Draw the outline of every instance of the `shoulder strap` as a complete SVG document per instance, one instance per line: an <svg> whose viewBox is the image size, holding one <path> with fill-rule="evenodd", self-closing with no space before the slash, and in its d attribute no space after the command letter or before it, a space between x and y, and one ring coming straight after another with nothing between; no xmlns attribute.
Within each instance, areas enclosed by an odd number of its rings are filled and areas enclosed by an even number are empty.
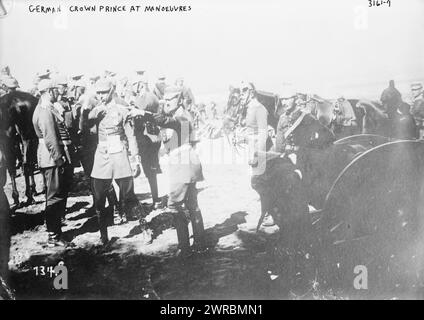
<svg viewBox="0 0 424 320"><path fill-rule="evenodd" d="M303 120L305 116L308 113L303 112L302 113L299 117L294 123L284 134L284 138L287 139L290 134L298 127Z"/></svg>

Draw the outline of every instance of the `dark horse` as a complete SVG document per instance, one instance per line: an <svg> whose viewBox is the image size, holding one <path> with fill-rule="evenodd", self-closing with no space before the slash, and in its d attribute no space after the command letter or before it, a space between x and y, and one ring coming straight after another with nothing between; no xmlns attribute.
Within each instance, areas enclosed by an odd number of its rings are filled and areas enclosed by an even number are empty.
<svg viewBox="0 0 424 320"><path fill-rule="evenodd" d="M38 139L34 130L32 122L33 113L38 103L38 99L32 95L28 93L20 91L14 91L0 97L0 109L2 125L2 130L4 130L8 139L8 169L11 179L13 191L12 195L16 205L19 205L19 196L16 185L15 161L16 157L16 151L14 147L14 139L17 132L22 142L23 148L23 171L25 179L26 189L25 194L27 198L27 205L31 204L34 200L32 195L36 194L36 188L34 178L34 172L37 159L37 153Z"/></svg>
<svg viewBox="0 0 424 320"><path fill-rule="evenodd" d="M328 191L340 172L356 157L375 145L361 142L357 139L349 140L339 143L334 143L336 138L332 131L312 114L305 114L291 133L291 142L296 149L294 161L288 159L287 154L281 158L281 153L273 152L268 152L268 159L263 182L257 191L260 195L262 204L267 212L271 214L279 227L284 227L284 220L295 220L304 213L308 211L308 205L321 209ZM277 131L276 144L284 143L284 137L279 139L279 133L277 127L280 118L286 117L292 108L285 108L277 95L259 91L258 99L268 111L269 119L268 123ZM365 140L370 139L364 136ZM280 151L277 145L276 150Z"/></svg>
<svg viewBox="0 0 424 320"><path fill-rule="evenodd" d="M380 103L376 101L364 100L358 100L355 106L355 109L357 113L357 122L360 127L363 134L377 134L382 136L391 137L393 134L393 120L389 118L386 112L383 107Z"/></svg>

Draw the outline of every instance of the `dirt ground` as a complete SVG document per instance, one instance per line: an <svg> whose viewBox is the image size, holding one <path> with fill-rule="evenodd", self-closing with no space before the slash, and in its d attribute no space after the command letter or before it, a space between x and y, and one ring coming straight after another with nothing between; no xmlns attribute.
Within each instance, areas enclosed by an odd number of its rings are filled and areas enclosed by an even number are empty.
<svg viewBox="0 0 424 320"><path fill-rule="evenodd" d="M249 168L246 164L244 148L236 152L222 139L202 141L197 147L203 165L205 181L198 184L199 191L199 203L210 243L215 245L208 252L194 255L186 259L175 256L177 245L176 231L171 225L169 217L160 210L153 211L147 217L148 226L146 230L140 230L138 221L130 221L126 224L109 227L109 236L113 242L105 248L101 247L96 217L89 217L84 211L92 205L87 181L80 168L75 171L73 191L68 199L66 221L63 230L66 239L72 241L73 247L65 248L46 248L47 234L43 219L44 195L36 196L36 204L16 210L12 217L12 233L10 267L12 273L11 282L18 299L261 299L338 299L349 298L347 294L323 288L317 276L317 269L314 265L312 252L298 252L296 259L300 261L299 268L292 272L287 271L288 266L278 244L278 227L267 227L255 232L260 213L259 197L250 187ZM54 290L52 277L36 275L36 269L56 266L60 261L64 262L69 274L68 290ZM151 202L147 179L139 176L135 182L135 190L140 202ZM165 197L167 190L166 155L160 159L163 172L159 177L160 194ZM23 177L18 177L18 184L22 202L25 198ZM12 195L9 182L5 189L7 196ZM37 174L38 190L41 186L41 177Z"/></svg>

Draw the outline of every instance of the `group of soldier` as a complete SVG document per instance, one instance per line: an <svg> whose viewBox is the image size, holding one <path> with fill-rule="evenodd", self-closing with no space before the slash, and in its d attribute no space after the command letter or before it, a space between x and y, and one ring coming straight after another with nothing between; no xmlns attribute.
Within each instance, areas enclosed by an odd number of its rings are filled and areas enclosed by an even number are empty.
<svg viewBox="0 0 424 320"><path fill-rule="evenodd" d="M169 157L169 193L166 208L173 216L179 244L178 254L184 256L196 251L206 250L203 221L197 200L196 182L203 180L202 166L194 148L198 141L194 127L194 121L189 111L194 99L190 89L185 86L182 77L172 85L167 85L163 76L159 77L153 89L149 90L148 82L143 71L138 71L123 84L117 82L114 72L106 71L104 75L89 78L83 82L83 74L69 77L48 71L38 74L35 88L30 92L40 98L32 116L32 123L37 137L36 164L44 176L46 201L45 218L48 235L47 246L69 246L62 233L62 226L65 221L67 197L74 179L74 168L82 166L85 174L90 180L90 187L93 198L93 207L86 212L97 216L102 244L108 245L108 225L121 224L130 219L140 221L141 226L148 211L162 207L162 202L158 190L157 174L161 173L159 162L159 152L162 145ZM151 188L152 203L148 205L139 203L134 191L134 180L140 175L142 168ZM10 74L9 70L4 70L1 83L5 94L18 88L18 83ZM190 247L188 224L191 220L193 228L194 242ZM1 208L9 208L8 203L2 189ZM2 149L0 161L7 156L7 150ZM116 183L119 197L115 192L112 181ZM1 220L1 226L7 225ZM2 170L7 166L2 163ZM108 199L109 208L105 207Z"/></svg>
<svg viewBox="0 0 424 320"><path fill-rule="evenodd" d="M334 103L315 95L309 95L302 93L298 93L284 100L284 110L279 117L274 139L270 138L269 128L270 108L263 105L258 99L255 85L249 82L244 82L237 88L230 88L231 95L228 104L238 106L235 116L240 117L238 123L246 127L247 141L249 145L249 163L252 167L251 186L261 195L262 213L265 218L265 226L274 224L263 199L267 197L266 193L267 185L272 184L267 174L266 165L269 154L275 153L285 155L296 154L298 147L293 139L293 132L305 117L312 117L319 120L325 130L307 132L311 136L306 138L310 145L327 146L335 140L356 134L363 133L358 131L358 120L354 108L361 104L360 99L355 106L341 94ZM405 102L400 93L395 87L394 81L390 80L388 88L383 91L380 98L381 112L390 124L388 136L397 139L418 139L423 137L424 107L424 91L421 83L411 83L411 98L409 103Z"/></svg>
<svg viewBox="0 0 424 320"><path fill-rule="evenodd" d="M159 163L159 151L163 146L169 157L169 192L166 209L172 214L179 245L178 253L185 256L193 252L207 250L202 215L198 205L196 183L203 180L202 167L194 146L198 141L195 130L205 111L204 105L195 106L193 94L180 77L173 85L167 85L165 76L160 76L151 91L144 70L136 71L133 76L118 82L114 72L106 71L103 76L85 77L80 74L69 77L48 70L38 74L35 88L30 92L39 99L32 117L32 122L37 138L35 164L43 174L46 200L45 215L49 246L66 246L67 242L62 238L62 225L65 219L67 198L73 181L74 168L82 166L85 174L90 180L90 187L93 198L93 207L87 211L97 216L102 244L109 244L108 225L125 223L129 219L138 219L141 225L145 224L146 207L140 204L134 192L134 181L143 170L151 188L152 202L149 209L156 209L162 206L162 200L159 196L157 176L161 171ZM232 88L230 92L237 93L230 98L229 104L243 106L235 115L241 115L238 124L246 128L246 140L249 145L249 162L252 172L252 187L257 190L268 181L264 178L266 159L261 159L275 143L274 150L283 153L293 146L288 142L290 134L306 114L313 114L335 131L341 132L346 136L351 135L357 120L351 103L343 97L338 98L326 123L325 108L326 100L315 95L311 96L299 93L289 98L290 102L277 127L277 139L273 142L269 134L269 110L258 101L256 87L251 82L244 82L237 88ZM418 83L412 85L412 114L408 103L404 103L392 80L381 96L381 102L389 118L404 119L422 126L424 115L424 87ZM9 69L2 69L0 95L16 90L20 85L11 75ZM6 183L7 152L2 136L0 150L1 185ZM10 207L1 187L0 207L3 212ZM188 224L191 220L195 243L190 247ZM1 214L0 228L6 227L8 214ZM115 193L112 181L118 186L119 196ZM1 240L1 246L8 246L6 240ZM262 213L266 214L267 208L262 207ZM214 108L213 117L218 117ZM410 138L414 138L415 128ZM110 206L107 210L106 198Z"/></svg>

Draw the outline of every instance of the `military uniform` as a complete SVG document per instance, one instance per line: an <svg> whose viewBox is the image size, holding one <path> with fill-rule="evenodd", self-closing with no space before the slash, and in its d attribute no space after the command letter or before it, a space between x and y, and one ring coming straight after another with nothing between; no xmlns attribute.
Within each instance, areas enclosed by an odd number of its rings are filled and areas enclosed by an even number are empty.
<svg viewBox="0 0 424 320"><path fill-rule="evenodd" d="M91 173L94 161L94 156L97 146L98 139L97 136L97 126L93 123L88 120L88 116L90 112L98 103L93 94L86 93L80 97L77 103L77 108L80 109L80 114L78 127L80 132L80 136L81 148L80 157L81 163L83 167L85 175L91 176Z"/></svg>
<svg viewBox="0 0 424 320"><path fill-rule="evenodd" d="M153 204L160 202L158 191L157 174L161 173L159 162L159 150L161 146L160 131L153 122L145 118L139 118L134 120L135 132L139 150L140 150L141 162L145 176L148 180L151 191ZM135 103L136 108L154 113L159 112L159 101L153 93L148 92L144 92L144 94L136 98Z"/></svg>
<svg viewBox="0 0 424 320"><path fill-rule="evenodd" d="M416 122L420 132L419 137L420 139L423 135L424 127L424 93L421 93L412 99L412 114Z"/></svg>
<svg viewBox="0 0 424 320"><path fill-rule="evenodd" d="M289 152L289 153L297 151L297 147L294 144L292 132L295 128L295 126L299 125L302 120L306 114L299 108L296 109L289 114L284 114L280 116L279 121L277 126L276 137L275 151L281 153ZM291 132L288 132L290 128Z"/></svg>
<svg viewBox="0 0 424 320"><path fill-rule="evenodd" d="M61 235L61 219L65 214L67 197L73 178L73 166L72 159L75 151L68 131L66 127L64 118L60 115L50 102L43 98L42 96L33 114L33 123L36 134L39 139L38 149L37 151L38 165L44 174L47 186L45 215L46 217L47 230L49 233L50 240L58 240Z"/></svg>
<svg viewBox="0 0 424 320"><path fill-rule="evenodd" d="M7 281L8 277L8 268L10 245L10 218L9 203L3 189L7 179L6 173L7 163L6 157L7 139L5 132L5 128L1 128L0 124L0 277ZM0 119L0 123L2 123L4 119Z"/></svg>
<svg viewBox="0 0 424 320"><path fill-rule="evenodd" d="M133 177L129 156L138 156L138 149L133 130L128 120L129 110L122 106L117 104L112 100L106 105L100 105L95 107L88 115L88 119L95 122L97 126L98 138L98 143L95 154L93 167L91 172L92 182L92 188L94 195L96 211L99 219L101 238L103 243L108 242L107 231L107 223L105 213L105 206L106 192L110 187L113 179L118 184L120 191L119 204L125 212L130 201L135 199Z"/></svg>
<svg viewBox="0 0 424 320"><path fill-rule="evenodd" d="M204 247L204 230L203 219L198 204L196 183L204 179L201 164L198 156L190 143L194 141L193 134L193 128L188 116L183 113L177 115L155 114L154 120L160 127L171 129L172 133L165 145L169 152L169 171L170 191L168 199L168 208L174 215L174 222L177 232L179 247L182 252L188 252L190 246L187 219L182 207L183 203L188 210L192 224L195 247ZM164 96L167 101L173 100L177 97L170 94Z"/></svg>
<svg viewBox="0 0 424 320"><path fill-rule="evenodd" d="M396 111L399 106L402 102L402 100L400 92L394 87L394 83L387 88L383 91L380 99L382 104L386 111L389 117L390 118L394 118L396 115Z"/></svg>
<svg viewBox="0 0 424 320"><path fill-rule="evenodd" d="M165 87L166 87L165 83L156 83L153 89L153 93L158 99L159 100L163 100L165 91Z"/></svg>
<svg viewBox="0 0 424 320"><path fill-rule="evenodd" d="M81 96L76 104L76 108L80 109L80 115L78 119L79 123L78 126L80 134L80 140L81 146L79 155L79 159L83 168L85 175L91 179L91 174L94 162L94 158L98 142L97 127L95 123L89 121L88 117L90 112L99 103L95 98L94 94L87 92ZM106 196L110 205L114 207L115 214L119 216L119 210L117 197L112 184L106 193ZM94 206L94 195L93 190L91 190L93 194L93 208Z"/></svg>
<svg viewBox="0 0 424 320"><path fill-rule="evenodd" d="M275 151L288 154L295 153L299 150L300 145L310 148L322 149L325 148L335 140L334 135L332 131L323 125L315 126L312 125L317 119L312 116L308 111L298 107L293 111L288 114L281 115L277 126ZM301 135L293 135L296 129L301 123L305 129L304 133Z"/></svg>

